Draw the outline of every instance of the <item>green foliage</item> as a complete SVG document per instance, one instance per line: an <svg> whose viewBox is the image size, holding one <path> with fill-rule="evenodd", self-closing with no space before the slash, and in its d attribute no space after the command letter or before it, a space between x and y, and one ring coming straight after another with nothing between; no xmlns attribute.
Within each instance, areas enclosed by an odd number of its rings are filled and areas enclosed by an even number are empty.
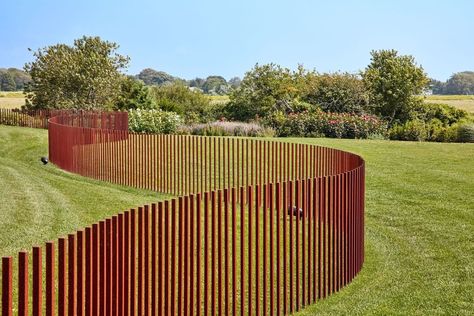
<svg viewBox="0 0 474 316"><path fill-rule="evenodd" d="M440 121L444 125L451 125L458 122L463 119L468 118L468 113L465 111L446 104L434 103L421 103L416 110L416 114L418 118L426 122L436 119Z"/></svg>
<svg viewBox="0 0 474 316"><path fill-rule="evenodd" d="M17 90L16 84L12 75L8 72L0 72L0 91L13 91Z"/></svg>
<svg viewBox="0 0 474 316"><path fill-rule="evenodd" d="M230 88L236 89L240 87L242 79L241 81L240 77L235 77L231 78L228 82L228 84L232 87Z"/></svg>
<svg viewBox="0 0 474 316"><path fill-rule="evenodd" d="M227 105L226 110L230 119L241 121L248 121L266 117L278 111L289 113L293 112L295 104L303 89L302 84L303 77L306 73L300 66L296 73L287 68L283 68L278 65L272 63L264 65L256 65L251 71L247 72L238 89L233 90L230 94L230 101Z"/></svg>
<svg viewBox="0 0 474 316"><path fill-rule="evenodd" d="M86 109L98 109L111 108L120 94L120 84L123 76L119 71L128 65L129 58L116 53L119 46L115 43L101 40L100 37L89 37L85 36L74 41L73 47L65 44L59 44L43 48L33 53L35 60L25 65L25 70L30 74L32 81L25 88L27 107L36 108L63 108Z"/></svg>
<svg viewBox="0 0 474 316"><path fill-rule="evenodd" d="M418 107L422 100L415 96L422 93L429 81L422 67L417 65L413 57L408 55L398 55L397 51L393 50L371 51L371 62L362 74L363 81L369 93L371 109L372 113L380 116L385 119L392 125L397 122L403 123L411 118L413 109Z"/></svg>
<svg viewBox="0 0 474 316"><path fill-rule="evenodd" d="M408 121L402 124L394 124L389 131L389 138L393 140L420 141L425 141L428 137L428 133L427 128L425 122L420 120L417 119Z"/></svg>
<svg viewBox="0 0 474 316"><path fill-rule="evenodd" d="M128 114L129 122L129 130L133 132L140 133L169 134L176 133L178 127L182 124L182 120L180 116L175 113L171 112L166 112L158 109L146 110L139 109L135 110L129 110Z"/></svg>
<svg viewBox="0 0 474 316"><path fill-rule="evenodd" d="M358 76L347 73L338 73L318 75L314 74L307 76L306 82L307 86L302 99L311 104L317 105L323 110L327 112L334 112L341 113L345 112L352 113L364 113L368 107L369 97L363 83Z"/></svg>
<svg viewBox="0 0 474 316"><path fill-rule="evenodd" d="M457 95L470 95L474 94L474 71L464 71L466 72L461 72L453 74L448 80L445 85L445 89L444 94Z"/></svg>
<svg viewBox="0 0 474 316"><path fill-rule="evenodd" d="M469 136L469 132L465 133L465 130L469 131L469 126L473 126L472 123L464 123L464 120L451 125L447 125L437 119L433 119L427 122L419 119L416 119L405 122L404 124L396 124L389 129L388 134L390 139L394 140L417 141L451 142L471 142Z"/></svg>
<svg viewBox="0 0 474 316"><path fill-rule="evenodd" d="M457 138L459 142L465 142L474 143L474 124L470 123L472 124L464 124L460 126L459 125Z"/></svg>
<svg viewBox="0 0 474 316"><path fill-rule="evenodd" d="M174 82L178 79L165 72L161 71L157 71L153 69L150 68L146 68L141 71L137 76L137 78L141 80L147 85L161 85L170 84Z"/></svg>
<svg viewBox="0 0 474 316"><path fill-rule="evenodd" d="M446 83L438 80L432 79L430 79L429 87L431 88L433 94L437 95L441 95L446 93Z"/></svg>
<svg viewBox="0 0 474 316"><path fill-rule="evenodd" d="M367 138L373 135L383 135L385 131L385 123L376 117L369 115L362 115L343 113L328 113L320 110L310 112L304 112L285 115L280 112L273 115L267 122L268 125L273 127L276 131L278 136L285 137L289 136L302 137L322 137L345 138Z"/></svg>
<svg viewBox="0 0 474 316"><path fill-rule="evenodd" d="M209 120L210 103L209 98L199 92L190 90L189 88L180 83L175 83L165 86L154 86L149 88L150 95L157 107L165 111L170 111L175 112L183 117L186 122L203 122Z"/></svg>
<svg viewBox="0 0 474 316"><path fill-rule="evenodd" d="M217 95L223 95L227 94L229 90L229 86L226 81L222 76L210 76L208 77L207 77L201 88L206 94Z"/></svg>
<svg viewBox="0 0 474 316"><path fill-rule="evenodd" d="M120 93L114 107L115 110L142 109L151 109L156 107L152 99L149 95L148 88L140 81L131 77L125 77L121 82Z"/></svg>
<svg viewBox="0 0 474 316"><path fill-rule="evenodd" d="M31 77L24 71L20 69L14 68L10 68L6 69L4 68L0 68L0 91L10 91L23 90L25 85L31 81Z"/></svg>
<svg viewBox="0 0 474 316"><path fill-rule="evenodd" d="M178 132L178 133L183 134L197 135L210 136L231 136L254 137L273 137L275 133L273 129L254 123L234 122L215 122L203 124L194 124L182 126Z"/></svg>
<svg viewBox="0 0 474 316"><path fill-rule="evenodd" d="M191 87L197 88L201 90L206 80L202 78L197 77L194 79L189 80L188 85Z"/></svg>

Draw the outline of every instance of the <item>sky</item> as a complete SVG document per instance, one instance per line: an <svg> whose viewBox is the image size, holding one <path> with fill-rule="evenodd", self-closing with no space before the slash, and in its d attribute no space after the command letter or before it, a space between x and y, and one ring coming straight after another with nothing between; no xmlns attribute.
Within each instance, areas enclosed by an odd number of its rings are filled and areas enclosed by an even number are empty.
<svg viewBox="0 0 474 316"><path fill-rule="evenodd" d="M94 0L61 1L47 0L0 0L0 67L23 67L24 63L33 60L32 53L28 51L59 43L72 44L73 40L84 35L97 37L120 44L119 53L130 56L131 60L127 73L134 74L145 68L161 70L186 79L211 75L221 75L228 79L234 76L242 76L256 64L273 62L294 69L300 64L320 72L333 72L338 71L357 72L364 69L370 61L370 51L380 49L396 49L402 54L411 54L431 77L443 81L456 72L474 69L474 1L373 0L334 1L272 0L197 1L163 0L146 1Z"/></svg>

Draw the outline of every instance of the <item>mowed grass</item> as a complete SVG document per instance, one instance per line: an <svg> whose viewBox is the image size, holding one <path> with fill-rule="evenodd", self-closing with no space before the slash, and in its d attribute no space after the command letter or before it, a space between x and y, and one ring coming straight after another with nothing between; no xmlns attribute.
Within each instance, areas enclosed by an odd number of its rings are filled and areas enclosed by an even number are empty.
<svg viewBox="0 0 474 316"><path fill-rule="evenodd" d="M358 153L367 160L366 222L366 259L364 268L352 283L340 292L302 311L300 315L385 315L389 314L408 315L469 315L474 308L474 236L474 198L474 172L473 168L474 144L451 144L323 139L281 139L287 141L310 143L338 148ZM43 130L0 126L0 194L3 203L0 207L0 255L14 254L20 249L29 249L32 245L53 239L124 209L155 201L163 197L151 192L127 188L87 179L66 173L50 165L42 166L38 159L47 152L47 132Z"/></svg>
<svg viewBox="0 0 474 316"><path fill-rule="evenodd" d="M33 245L43 245L45 241L53 240L126 209L157 201L166 197L155 192L135 189L106 183L85 178L62 171L50 164L44 166L39 160L41 156L48 156L47 130L0 126L0 256L15 255L21 250L30 250Z"/></svg>
<svg viewBox="0 0 474 316"><path fill-rule="evenodd" d="M24 92L0 92L0 108L19 108L23 105L25 104L25 97L23 93Z"/></svg>
<svg viewBox="0 0 474 316"><path fill-rule="evenodd" d="M453 144L352 140L317 139L295 139L292 141L315 143L347 150L362 155L366 161L366 258L364 268L354 282L339 293L302 311L300 315L322 314L327 315L473 315L474 308L474 144Z"/></svg>
<svg viewBox="0 0 474 316"><path fill-rule="evenodd" d="M474 113L474 95L429 95L425 100L425 102L430 103L441 103L453 106L471 113Z"/></svg>

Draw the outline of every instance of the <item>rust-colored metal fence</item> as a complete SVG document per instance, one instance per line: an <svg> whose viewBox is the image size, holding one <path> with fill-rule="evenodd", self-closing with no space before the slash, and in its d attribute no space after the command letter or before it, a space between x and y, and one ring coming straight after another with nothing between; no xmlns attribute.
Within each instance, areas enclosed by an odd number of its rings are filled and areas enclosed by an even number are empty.
<svg viewBox="0 0 474 316"><path fill-rule="evenodd" d="M0 109L0 124L5 125L26 127L37 128L48 128L48 120L53 116L60 113L62 111L52 110L31 110L9 109Z"/></svg>
<svg viewBox="0 0 474 316"><path fill-rule="evenodd" d="M35 315L212 315L288 314L324 298L350 282L361 269L364 259L364 162L359 156L338 150L310 145L257 139L169 135L149 135L128 133L126 113L82 114L53 116L49 124L50 160L62 169L96 179L173 194L175 198L125 211L41 247L34 247L32 254L32 274L29 270L29 254L21 251L14 270L13 257L2 258L2 315L11 315L13 309L24 316L30 307Z"/></svg>

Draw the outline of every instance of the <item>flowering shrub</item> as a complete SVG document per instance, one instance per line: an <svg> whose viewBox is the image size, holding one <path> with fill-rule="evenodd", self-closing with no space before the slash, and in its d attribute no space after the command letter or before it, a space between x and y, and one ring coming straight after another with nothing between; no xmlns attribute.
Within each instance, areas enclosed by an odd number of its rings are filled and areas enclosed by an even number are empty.
<svg viewBox="0 0 474 316"><path fill-rule="evenodd" d="M376 116L368 115L361 115L345 113L329 113L318 110L311 112L306 112L291 114L284 116L281 114L273 117L266 123L275 128L278 136L317 137L350 138L367 138L372 135L380 135L385 133L386 129L385 123Z"/></svg>
<svg viewBox="0 0 474 316"><path fill-rule="evenodd" d="M205 124L199 124L185 125L181 127L178 133L183 134L199 135L212 136L236 136L259 137L270 137L274 136L275 132L270 128L266 128L258 124L254 123L232 122L218 121L214 122Z"/></svg>
<svg viewBox="0 0 474 316"><path fill-rule="evenodd" d="M144 110L139 109L135 110L128 110L129 126L129 130L133 132L142 133L170 134L175 133L180 125L182 124L182 120L180 116L173 112L166 112L158 109L148 110Z"/></svg>

